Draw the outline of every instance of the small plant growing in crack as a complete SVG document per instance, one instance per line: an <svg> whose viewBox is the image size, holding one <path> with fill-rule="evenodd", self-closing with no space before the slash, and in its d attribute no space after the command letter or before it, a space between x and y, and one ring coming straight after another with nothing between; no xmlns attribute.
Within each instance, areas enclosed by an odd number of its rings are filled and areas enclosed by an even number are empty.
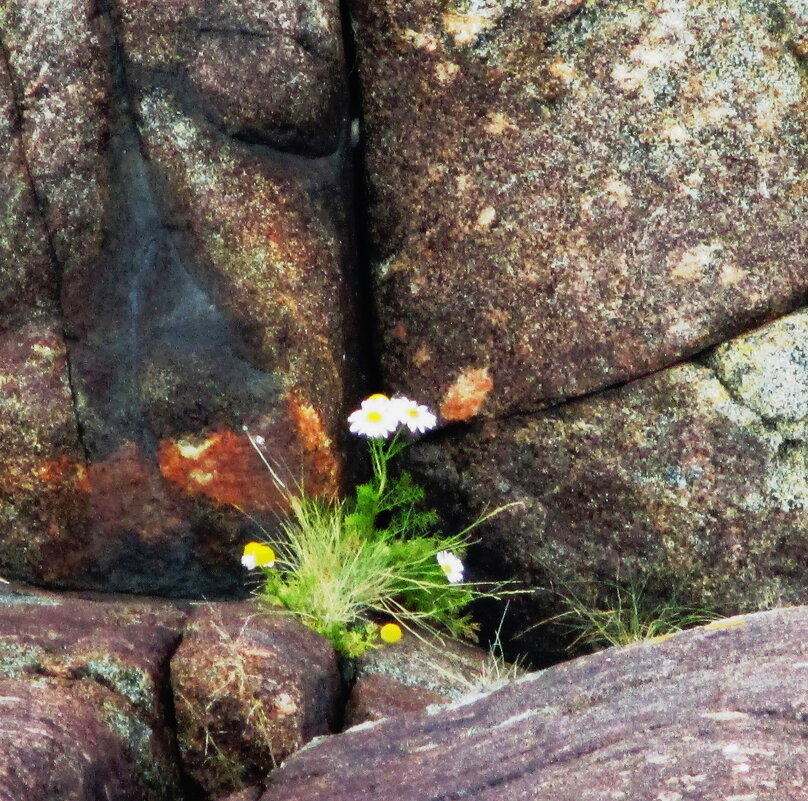
<svg viewBox="0 0 808 801"><path fill-rule="evenodd" d="M372 470L371 480L356 487L352 497L340 501L308 497L301 487L283 481L278 465L264 452L263 442L247 434L286 500L290 513L280 521L278 535L261 542L250 542L241 557L246 568L262 573L256 594L265 604L284 607L311 628L327 637L341 656L358 657L369 648L399 640L406 629L417 636L446 634L475 639L476 626L468 612L469 603L482 596L497 597L506 592L502 584L484 586L466 581L463 560L475 528L507 507L503 506L483 515L460 533L446 536L436 531L437 514L423 509L424 491L406 472L393 473L389 465L409 444L413 435L426 433L436 425L436 416L426 407L408 399L377 394L369 397L347 418L351 432L367 440Z"/></svg>
<svg viewBox="0 0 808 801"><path fill-rule="evenodd" d="M593 651L612 646L620 646L669 636L685 629L709 623L721 617L707 609L692 606L681 601L676 592L663 599L653 596L647 585L647 580L635 579L627 581L579 582L577 586L565 585L556 591L565 610L536 625L555 625L565 632L570 640L567 647L568 651Z"/></svg>

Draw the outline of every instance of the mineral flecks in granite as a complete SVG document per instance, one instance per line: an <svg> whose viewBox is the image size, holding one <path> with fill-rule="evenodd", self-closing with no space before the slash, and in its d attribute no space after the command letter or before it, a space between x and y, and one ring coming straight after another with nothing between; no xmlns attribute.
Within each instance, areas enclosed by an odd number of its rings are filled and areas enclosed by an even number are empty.
<svg viewBox="0 0 808 801"><path fill-rule="evenodd" d="M355 6L363 94L371 241L384 377L391 387L443 409L448 421L526 412L651 372L797 306L808 288L806 261L806 95L800 49L807 25L798 4L729 0L718 2L552 2L543 4L361 0Z"/></svg>

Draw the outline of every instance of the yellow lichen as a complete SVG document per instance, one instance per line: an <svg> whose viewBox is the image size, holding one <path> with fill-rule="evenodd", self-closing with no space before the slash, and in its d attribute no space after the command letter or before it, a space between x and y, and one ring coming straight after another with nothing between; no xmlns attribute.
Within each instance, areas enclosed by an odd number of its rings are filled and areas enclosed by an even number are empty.
<svg viewBox="0 0 808 801"><path fill-rule="evenodd" d="M443 15L443 25L447 33L452 36L456 45L460 46L469 44L475 41L480 34L494 25L493 20L484 16L451 12Z"/></svg>
<svg viewBox="0 0 808 801"><path fill-rule="evenodd" d="M434 69L436 80L443 85L450 83L456 78L460 71L460 66L450 61L445 61L437 64Z"/></svg>
<svg viewBox="0 0 808 801"><path fill-rule="evenodd" d="M487 117L487 121L484 126L484 130L488 133L496 136L500 135L509 130L514 131L518 130L513 120L507 115L501 112L490 112Z"/></svg>
<svg viewBox="0 0 808 801"><path fill-rule="evenodd" d="M493 223L496 217L496 211L493 206L488 206L481 210L478 216L475 224L475 228L480 231L488 229Z"/></svg>

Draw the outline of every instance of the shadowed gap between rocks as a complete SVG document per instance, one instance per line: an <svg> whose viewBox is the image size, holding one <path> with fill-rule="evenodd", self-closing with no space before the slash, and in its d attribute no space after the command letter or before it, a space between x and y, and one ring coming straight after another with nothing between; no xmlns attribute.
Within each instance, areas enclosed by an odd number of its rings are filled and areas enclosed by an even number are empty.
<svg viewBox="0 0 808 801"><path fill-rule="evenodd" d="M371 266L371 244L367 212L369 201L367 174L365 163L366 154L363 134L363 102L359 71L358 51L353 23L352 0L340 0L344 54L346 66L350 124L351 184L353 216L352 226L354 239L354 279L352 283L356 305L359 333L362 340L358 343L358 357L362 377L361 384L366 390L365 395L382 388L382 378L379 348L380 340L375 334L379 329L376 306L374 302L374 285Z"/></svg>

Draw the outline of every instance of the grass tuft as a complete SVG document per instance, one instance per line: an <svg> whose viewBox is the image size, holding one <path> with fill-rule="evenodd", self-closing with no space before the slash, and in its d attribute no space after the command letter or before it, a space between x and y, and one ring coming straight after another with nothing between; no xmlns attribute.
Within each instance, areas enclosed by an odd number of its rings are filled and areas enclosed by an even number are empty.
<svg viewBox="0 0 808 801"><path fill-rule="evenodd" d="M556 624L573 637L567 647L569 651L593 651L612 646L622 646L671 634L710 622L720 617L711 611L682 603L675 592L668 598L662 600L650 593L645 579L626 582L579 582L582 588L576 591L568 585L557 591L566 610L545 620L541 624Z"/></svg>

